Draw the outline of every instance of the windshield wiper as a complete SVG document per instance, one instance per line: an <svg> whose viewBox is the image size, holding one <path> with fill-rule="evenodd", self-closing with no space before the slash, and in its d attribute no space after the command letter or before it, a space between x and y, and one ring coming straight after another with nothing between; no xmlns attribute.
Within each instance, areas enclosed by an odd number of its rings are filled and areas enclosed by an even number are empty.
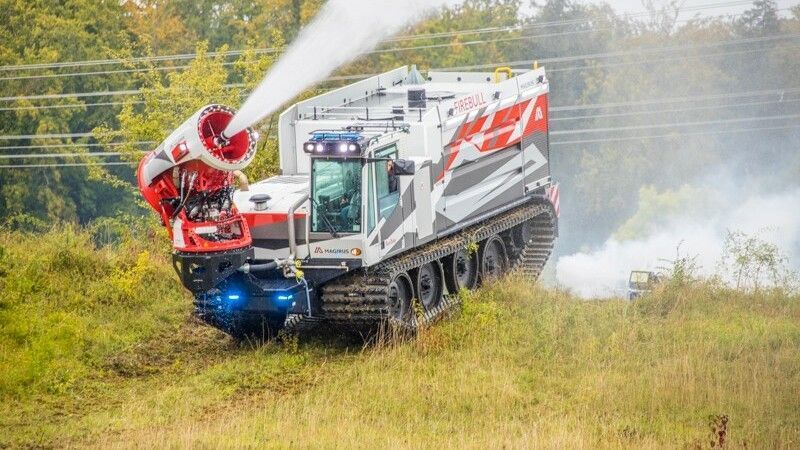
<svg viewBox="0 0 800 450"><path fill-rule="evenodd" d="M323 212L320 216L334 238L338 238L339 236L335 228L331 222L329 220ZM320 208L320 206L318 202L312 197L311 196L312 203L319 208Z"/></svg>

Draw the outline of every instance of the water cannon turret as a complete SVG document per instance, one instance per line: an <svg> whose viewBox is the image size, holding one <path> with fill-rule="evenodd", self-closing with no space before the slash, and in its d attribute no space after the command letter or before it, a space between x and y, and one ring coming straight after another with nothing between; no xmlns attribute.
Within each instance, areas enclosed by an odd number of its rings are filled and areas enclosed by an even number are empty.
<svg viewBox="0 0 800 450"><path fill-rule="evenodd" d="M252 241L246 223L238 213L232 199L234 184L242 170L250 164L255 156L258 134L251 128L247 128L229 137L222 134L236 112L224 105L212 104L201 108L172 132L157 148L145 156L140 163L137 174L139 188L145 198L161 217L163 224L167 227L175 249L184 252L206 252L227 251L249 247Z"/></svg>

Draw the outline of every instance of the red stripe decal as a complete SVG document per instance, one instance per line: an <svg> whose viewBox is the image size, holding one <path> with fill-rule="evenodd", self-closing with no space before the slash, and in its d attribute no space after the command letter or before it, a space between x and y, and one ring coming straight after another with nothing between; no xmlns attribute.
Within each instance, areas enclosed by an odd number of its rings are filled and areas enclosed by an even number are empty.
<svg viewBox="0 0 800 450"><path fill-rule="evenodd" d="M245 219L250 227L255 227L288 222L288 213L252 212L247 213L242 213L242 215ZM295 213L296 218L304 218L307 214L299 212Z"/></svg>
<svg viewBox="0 0 800 450"><path fill-rule="evenodd" d="M542 95L537 97L532 111L530 117L527 118L527 123L525 124L524 135L527 135L535 131L546 132L548 124L548 102L547 95Z"/></svg>
<svg viewBox="0 0 800 450"><path fill-rule="evenodd" d="M445 165L442 171L438 177L436 181L437 182L441 181L444 177L445 173L449 170L457 156L459 151L457 150L453 150L449 155Z"/></svg>

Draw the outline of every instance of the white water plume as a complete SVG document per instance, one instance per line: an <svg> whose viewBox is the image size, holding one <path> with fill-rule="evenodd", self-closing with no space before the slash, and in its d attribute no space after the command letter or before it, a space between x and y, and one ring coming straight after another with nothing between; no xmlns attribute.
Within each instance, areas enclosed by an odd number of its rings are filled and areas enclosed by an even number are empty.
<svg viewBox="0 0 800 450"><path fill-rule="evenodd" d="M403 27L423 18L425 14L441 6L454 4L454 0L329 0L322 8L313 21L303 29L290 47L269 71L258 87L254 90L227 127L223 134L231 136L264 118L309 87L329 76L335 69L374 48L384 39L400 31Z"/></svg>
<svg viewBox="0 0 800 450"><path fill-rule="evenodd" d="M611 237L598 249L560 257L556 266L556 278L559 284L572 290L577 294L585 298L625 295L627 279L631 270L655 270L669 264L664 261L676 259L676 248L680 242L680 253L682 257L697 257L700 275L708 276L716 274L728 231L739 231L756 236L777 246L781 252L787 255L789 265L796 270L800 262L800 215L796 212L800 201L800 189L795 188L781 193L754 195L727 193L719 196L720 202L714 202L714 207L690 214L679 215L655 224L652 232L640 239L622 240Z"/></svg>

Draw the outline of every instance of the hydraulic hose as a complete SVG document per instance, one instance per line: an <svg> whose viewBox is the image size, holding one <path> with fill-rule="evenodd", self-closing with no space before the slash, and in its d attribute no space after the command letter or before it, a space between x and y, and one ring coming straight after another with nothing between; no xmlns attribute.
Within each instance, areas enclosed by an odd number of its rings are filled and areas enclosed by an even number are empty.
<svg viewBox="0 0 800 450"><path fill-rule="evenodd" d="M272 262L256 264L245 264L241 267L238 270L244 273L260 272L264 272L276 269L278 266L278 261L272 261Z"/></svg>

